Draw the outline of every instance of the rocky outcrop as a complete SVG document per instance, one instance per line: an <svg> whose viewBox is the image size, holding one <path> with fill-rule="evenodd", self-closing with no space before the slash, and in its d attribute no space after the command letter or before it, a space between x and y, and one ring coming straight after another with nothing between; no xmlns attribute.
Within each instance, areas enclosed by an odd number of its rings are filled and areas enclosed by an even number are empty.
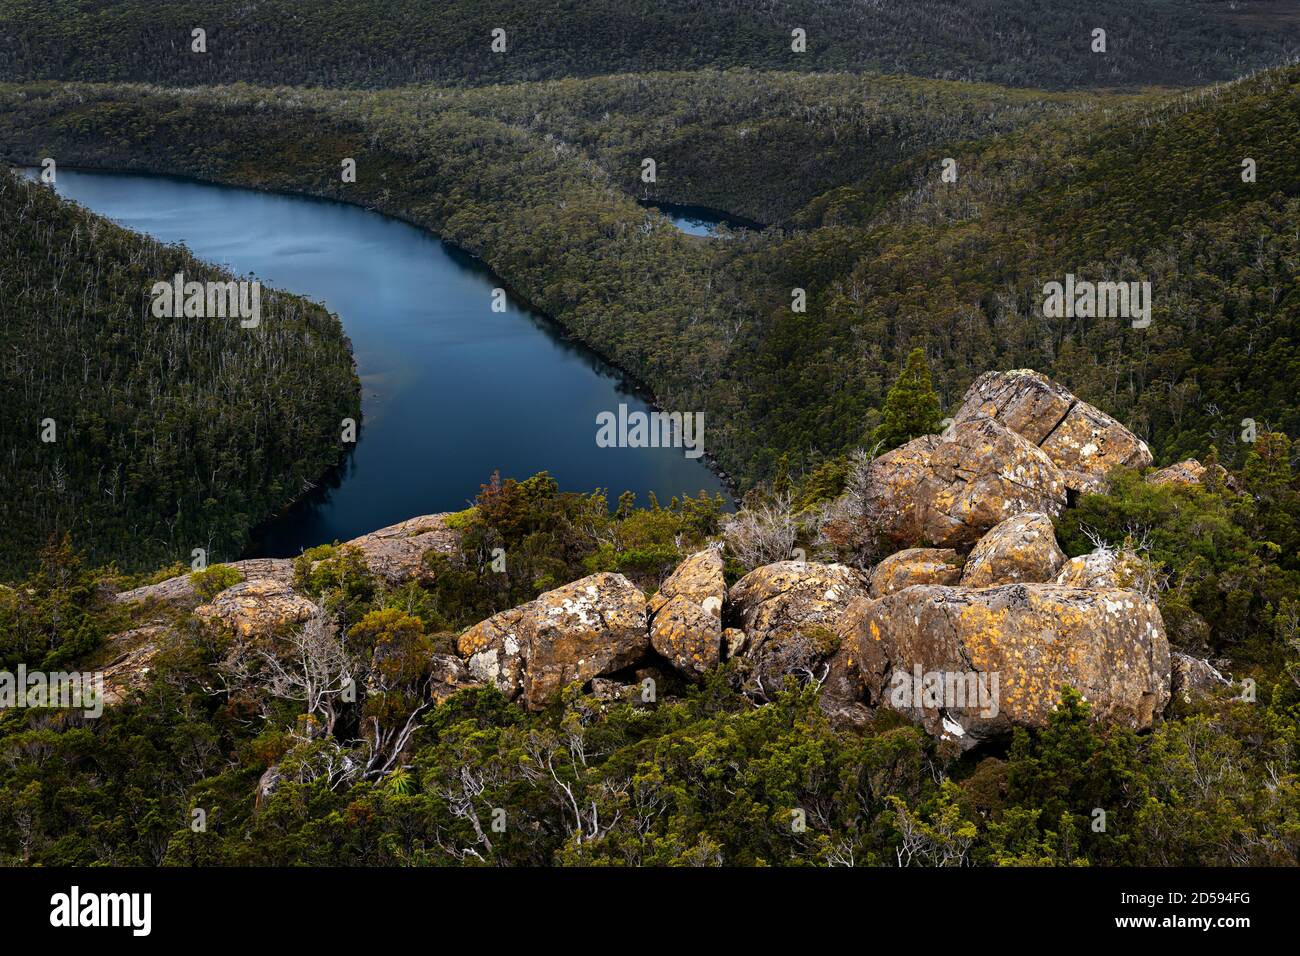
<svg viewBox="0 0 1300 956"><path fill-rule="evenodd" d="M720 662L722 641L722 612L726 591L721 553L712 548L690 556L678 566L649 601L651 646L680 673L689 678L698 678Z"/></svg>
<svg viewBox="0 0 1300 956"><path fill-rule="evenodd" d="M151 601L180 606L193 606L201 601L192 584L190 574L186 573L157 583L120 592L112 597L116 603L140 603ZM244 581L269 580L287 584L293 581L293 562L289 559L247 559L229 563L227 566L236 570Z"/></svg>
<svg viewBox="0 0 1300 956"><path fill-rule="evenodd" d="M1016 726L1044 727L1066 684L1077 689L1091 705L1094 719L1135 728L1149 728L1170 700L1169 651L1163 623L1156 605L1133 590L1091 591L1039 583L980 589L918 585L858 607L855 624L859 667L869 704L900 710L921 723L930 733L967 748Z"/></svg>
<svg viewBox="0 0 1300 956"><path fill-rule="evenodd" d="M1117 466L1140 468L1149 466L1153 460L1147 445L1116 420L1093 406L1080 400L1061 385L1032 370L1022 369L1003 372L989 372L979 377L968 390L953 421L958 423L992 417L1043 450L1064 475L1068 487L1073 491L1092 493L1104 491L1106 474Z"/></svg>
<svg viewBox="0 0 1300 956"><path fill-rule="evenodd" d="M1016 583L1042 583L1050 581L1065 562L1066 556L1057 545L1053 523L1046 514L1030 512L1008 519L995 526L978 541L968 557L960 582L963 587L979 588Z"/></svg>
<svg viewBox="0 0 1300 956"><path fill-rule="evenodd" d="M879 597L894 593L915 584L933 584L950 585L958 583L962 574L962 561L954 549L914 548L897 552L883 559L874 569L871 576L870 593L872 597Z"/></svg>
<svg viewBox="0 0 1300 956"><path fill-rule="evenodd" d="M1195 459L1188 459L1154 471L1144 477L1144 482L1154 486L1198 486L1204 483L1206 474L1211 470ZM1215 464L1212 468L1214 474L1229 487L1235 487L1235 481L1231 480L1229 473L1223 466Z"/></svg>
<svg viewBox="0 0 1300 956"><path fill-rule="evenodd" d="M194 611L195 616L205 622L231 631L241 638L248 639L270 635L285 627L305 621L320 610L315 603L295 591L291 585L271 578L240 582L218 593L210 603L198 606Z"/></svg>
<svg viewBox="0 0 1300 956"><path fill-rule="evenodd" d="M1062 472L1039 448L990 417L980 417L956 423L942 436L923 436L876 459L868 468L867 505L883 535L898 543L925 543L940 547L954 547L973 542L1004 519L1027 512L1040 512L1057 517L1066 505L1066 484Z"/></svg>
<svg viewBox="0 0 1300 956"><path fill-rule="evenodd" d="M105 706L117 706L133 693L146 685L153 668L153 663L170 633L170 629L164 625L153 624L132 629L108 638L97 656L107 662L101 667L95 668L103 677L103 702Z"/></svg>
<svg viewBox="0 0 1300 956"><path fill-rule="evenodd" d="M458 640L458 651L468 662L469 674L476 680L493 683L510 698L521 695L527 708L540 711L569 683L589 680L630 666L641 660L649 646L645 596L621 574L598 573L546 593L527 604L495 615L466 631Z"/></svg>
<svg viewBox="0 0 1300 956"><path fill-rule="evenodd" d="M1211 695L1215 690L1231 687L1233 683L1207 660L1196 658L1181 652L1172 652L1171 657L1171 695L1186 704L1191 704L1196 700Z"/></svg>
<svg viewBox="0 0 1300 956"><path fill-rule="evenodd" d="M361 553L370 572L391 585L424 575L423 555L429 550L454 556L458 552L459 534L446 525L447 512L413 518L348 541L345 545L357 548Z"/></svg>

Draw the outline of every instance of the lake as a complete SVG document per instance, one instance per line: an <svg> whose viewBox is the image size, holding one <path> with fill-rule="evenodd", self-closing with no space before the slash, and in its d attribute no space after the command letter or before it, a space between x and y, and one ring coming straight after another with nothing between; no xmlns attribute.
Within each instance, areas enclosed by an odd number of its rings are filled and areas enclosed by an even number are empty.
<svg viewBox="0 0 1300 956"><path fill-rule="evenodd" d="M626 378L585 347L565 339L550 320L511 300L503 313L491 310L493 290L503 284L482 262L416 227L349 204L145 175L59 169L57 192L124 226L169 243L182 242L199 257L324 304L339 315L352 342L361 382L363 417L355 450L316 490L259 529L246 557L287 557L313 545L351 538L417 515L465 508L494 470L521 479L546 469L567 492L607 489L612 504L623 490L635 491L643 505L652 490L666 504L673 495L726 492L722 481L698 458L686 458L682 448L597 447L597 415L651 411Z"/></svg>
<svg viewBox="0 0 1300 956"><path fill-rule="evenodd" d="M727 235L717 227L724 225L732 230L742 229L761 230L763 224L704 207L678 204L662 203L645 200L638 203L644 207L655 209L667 216L674 226L682 232L689 235L713 238L722 238Z"/></svg>

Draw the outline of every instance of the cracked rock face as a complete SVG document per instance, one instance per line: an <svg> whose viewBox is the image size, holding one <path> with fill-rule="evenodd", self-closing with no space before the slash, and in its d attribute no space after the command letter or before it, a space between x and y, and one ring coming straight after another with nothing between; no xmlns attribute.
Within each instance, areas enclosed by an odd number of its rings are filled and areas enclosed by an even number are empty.
<svg viewBox="0 0 1300 956"><path fill-rule="evenodd" d="M1054 526L1046 514L1030 512L1006 520L995 526L978 541L968 557L960 582L963 587L979 588L1016 583L1042 583L1051 581L1066 560L1066 556L1057 545Z"/></svg>
<svg viewBox="0 0 1300 956"><path fill-rule="evenodd" d="M1126 590L1089 591L1044 583L972 590L958 587L918 586L855 607L851 628L856 632L859 668L869 705L892 707L922 724L929 733L967 749L988 738L1004 734L1015 726L1044 727L1066 684L1078 690L1092 706L1093 719L1139 729L1149 728L1170 698L1170 652L1158 607L1137 592Z"/></svg>
<svg viewBox="0 0 1300 956"><path fill-rule="evenodd" d="M526 707L541 711L564 686L621 670L641 660L649 646L645 596L621 574L597 573L539 596L531 603L500 613L466 631L458 640L458 652L466 659L472 679L493 683L510 699L521 694Z"/></svg>
<svg viewBox="0 0 1300 956"><path fill-rule="evenodd" d="M296 592L290 584L271 578L240 582L218 593L210 603L198 606L194 612L195 616L206 622L230 629L238 636L246 639L269 635L287 626L305 621L319 610L315 603Z"/></svg>
<svg viewBox="0 0 1300 956"><path fill-rule="evenodd" d="M872 572L870 593L872 597L881 597L915 584L935 584L950 585L958 583L962 573L962 561L954 549L914 548L897 552L882 560Z"/></svg>
<svg viewBox="0 0 1300 956"><path fill-rule="evenodd" d="M869 467L867 506L876 516L881 533L899 544L927 543L941 548L972 543L1004 519L1027 512L1041 512L1053 517L1062 513L1066 503L1066 477L1042 450L992 418L982 417L954 424L944 436L923 436L878 458Z"/></svg>
<svg viewBox="0 0 1300 956"><path fill-rule="evenodd" d="M685 677L696 679L720 662L721 656L722 632L722 609L727 590L723 573L723 559L719 550L709 549L692 555L679 565L649 602L651 646Z"/></svg>
<svg viewBox="0 0 1300 956"><path fill-rule="evenodd" d="M1117 465L1138 468L1149 466L1153 459L1146 444L1116 420L1093 406L1080 400L1067 389L1035 371L1022 369L1003 372L989 372L975 379L953 421L958 423L986 416L993 418L1041 449L1061 469L1070 490L1088 493L1104 491L1106 474Z"/></svg>

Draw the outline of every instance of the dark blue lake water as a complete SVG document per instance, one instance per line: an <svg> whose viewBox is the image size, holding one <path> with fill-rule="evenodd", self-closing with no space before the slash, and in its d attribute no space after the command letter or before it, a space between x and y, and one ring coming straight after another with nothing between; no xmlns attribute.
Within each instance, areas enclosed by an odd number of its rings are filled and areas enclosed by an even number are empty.
<svg viewBox="0 0 1300 956"><path fill-rule="evenodd" d="M480 261L413 226L347 204L150 176L60 169L56 191L121 224L166 242L184 242L195 255L322 303L340 316L352 341L363 388L363 419L355 452L319 489L261 528L249 556L293 556L305 547L353 537L416 515L464 508L495 469L519 479L547 469L566 491L608 490L612 503L623 490L634 490L643 504L651 490L665 503L675 494L726 491L701 459L687 459L680 448L606 448L596 446L597 413L650 410L623 377L589 350L563 339L551 322L512 301L504 312L491 311L492 292L502 283Z"/></svg>

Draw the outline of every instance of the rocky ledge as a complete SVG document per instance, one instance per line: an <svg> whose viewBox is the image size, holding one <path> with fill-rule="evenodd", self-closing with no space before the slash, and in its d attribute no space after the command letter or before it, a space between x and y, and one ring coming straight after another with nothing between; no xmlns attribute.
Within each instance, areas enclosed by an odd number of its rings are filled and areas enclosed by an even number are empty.
<svg viewBox="0 0 1300 956"><path fill-rule="evenodd" d="M721 664L757 704L769 699L791 681L818 686L824 711L841 725L858 725L882 709L897 711L949 744L965 750L1020 726L1042 727L1068 684L1090 701L1094 719L1146 730L1160 718L1171 698L1171 679L1185 694L1226 681L1212 666L1178 655L1173 660L1159 609L1137 586L1137 556L1106 550L1068 560L1056 541L1052 520L1065 507L1067 493L1101 489L1110 467L1150 465L1147 447L1122 425L1038 374L1024 370L983 376L971 387L950 429L943 436L926 436L879 457L870 467L872 519L883 536L905 546L866 571L831 562L783 561L756 567L727 588L720 543L691 555L649 596L621 574L599 573L572 582L469 627L456 638L456 656L441 655L430 665L447 673L446 691L489 684L525 708L543 710L574 684L604 700L645 700L640 684L672 673L674 683L701 681ZM182 638L176 611L245 643L297 626L320 610L310 598L295 592L292 561L236 561L242 580L204 601L186 576L120 594L116 599L159 611L135 615L135 627L110 641L108 682L112 702L139 686L159 645ZM459 537L441 514L416 518L351 541L381 585L392 585L424 574L426 551L457 555ZM1197 482L1204 471L1184 463L1155 474L1161 482Z"/></svg>

